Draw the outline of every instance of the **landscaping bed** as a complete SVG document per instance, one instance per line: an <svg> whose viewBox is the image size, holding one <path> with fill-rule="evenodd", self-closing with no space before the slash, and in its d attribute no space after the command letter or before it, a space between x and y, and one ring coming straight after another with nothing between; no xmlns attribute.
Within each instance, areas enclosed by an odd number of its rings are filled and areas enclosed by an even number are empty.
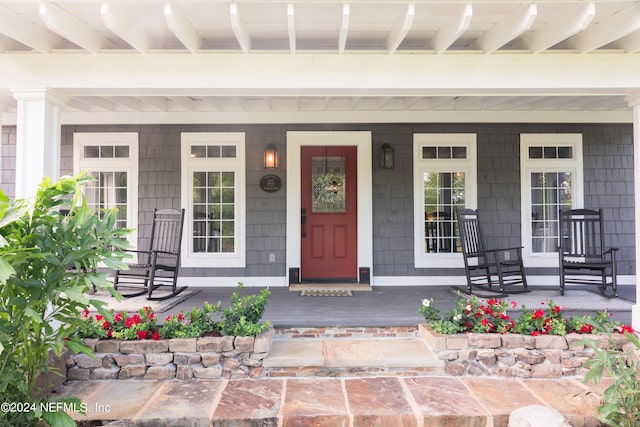
<svg viewBox="0 0 640 427"><path fill-rule="evenodd" d="M594 350L585 344L585 340L597 341L599 348L606 349L612 347L632 352L635 348L623 334L605 335L588 335L573 333L562 335L532 335L488 333L474 333L442 334L435 332L428 324L420 324L419 332L433 350L436 357L444 361L446 374L456 376L472 375L477 376L484 375L504 377L533 378L556 378L587 375L588 369L584 363L594 356Z"/></svg>
<svg viewBox="0 0 640 427"><path fill-rule="evenodd" d="M160 340L109 340L85 339L85 343L90 347L95 357L83 353L71 355L67 362L67 379L72 380L123 379L160 380L175 379L179 380L230 378L252 378L263 377L265 373L261 361L267 356L275 330L270 327L258 336L215 336L196 338L179 338Z"/></svg>

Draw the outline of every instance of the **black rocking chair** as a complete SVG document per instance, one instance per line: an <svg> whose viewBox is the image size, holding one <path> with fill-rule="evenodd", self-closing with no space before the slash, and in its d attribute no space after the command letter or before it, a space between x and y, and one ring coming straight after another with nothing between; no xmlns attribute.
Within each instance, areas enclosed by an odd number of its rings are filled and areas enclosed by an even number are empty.
<svg viewBox="0 0 640 427"><path fill-rule="evenodd" d="M187 287L177 287L177 282L180 264L181 245L185 210L164 209L160 210L155 209L150 240L150 247L148 251L132 250L128 252L138 253L138 264L129 264L129 270L117 270L114 279L114 287L125 297L130 297L148 294L147 300L160 300L172 297L183 291ZM168 294L158 297L152 297L152 292L162 286L170 286L172 291ZM121 293L120 289L126 291Z"/></svg>
<svg viewBox="0 0 640 427"><path fill-rule="evenodd" d="M564 211L560 210L559 217L560 231L559 260L560 292L564 296L565 284L598 285L600 293L609 298L617 296L617 281L616 252L620 249L615 247L605 249L604 242L604 224L602 210L577 209Z"/></svg>
<svg viewBox="0 0 640 427"><path fill-rule="evenodd" d="M517 293L528 292L527 282L522 257L522 247L487 249L481 231L478 211L471 209L457 210L457 218L467 281L468 293L473 293L473 287L492 291L492 286L497 283L499 291L502 294L506 293L506 288L515 285L522 285L522 289L511 290L507 293ZM497 276L497 282L492 277Z"/></svg>

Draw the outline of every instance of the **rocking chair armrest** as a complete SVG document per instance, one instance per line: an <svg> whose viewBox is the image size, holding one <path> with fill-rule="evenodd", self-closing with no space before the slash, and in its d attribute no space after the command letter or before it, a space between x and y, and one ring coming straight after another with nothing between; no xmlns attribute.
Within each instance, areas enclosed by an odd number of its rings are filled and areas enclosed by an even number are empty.
<svg viewBox="0 0 640 427"><path fill-rule="evenodd" d="M137 253L149 254L150 252L151 251L137 250L129 249L125 249L124 252Z"/></svg>
<svg viewBox="0 0 640 427"><path fill-rule="evenodd" d="M502 248L498 248L486 249L485 252L503 252L517 250L521 250L524 248L521 246L519 247L514 247Z"/></svg>
<svg viewBox="0 0 640 427"><path fill-rule="evenodd" d="M170 255L178 255L178 253L176 252L165 251L157 250L151 250L150 252L153 254Z"/></svg>

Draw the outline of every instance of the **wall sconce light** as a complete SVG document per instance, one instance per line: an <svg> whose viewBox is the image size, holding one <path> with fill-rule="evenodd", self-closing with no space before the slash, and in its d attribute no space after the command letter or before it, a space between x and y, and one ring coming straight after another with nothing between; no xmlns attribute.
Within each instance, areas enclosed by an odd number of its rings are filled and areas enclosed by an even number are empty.
<svg viewBox="0 0 640 427"><path fill-rule="evenodd" d="M380 164L381 168L386 169L393 169L395 165L394 164L394 149L389 143L384 143L381 147L380 160Z"/></svg>
<svg viewBox="0 0 640 427"><path fill-rule="evenodd" d="M264 155L264 169L277 169L278 165L278 156L275 144L268 144L265 150Z"/></svg>

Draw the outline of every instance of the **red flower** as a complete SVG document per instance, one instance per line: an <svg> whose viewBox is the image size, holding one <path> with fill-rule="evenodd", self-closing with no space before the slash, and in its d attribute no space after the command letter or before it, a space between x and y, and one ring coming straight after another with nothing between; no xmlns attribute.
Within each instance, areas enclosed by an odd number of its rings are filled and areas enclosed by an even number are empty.
<svg viewBox="0 0 640 427"><path fill-rule="evenodd" d="M112 336L112 331L110 328L107 332L107 335L110 339Z"/></svg>
<svg viewBox="0 0 640 427"><path fill-rule="evenodd" d="M84 318L88 318L89 316L89 311L88 309L84 309L82 313L82 315Z"/></svg>
<svg viewBox="0 0 640 427"><path fill-rule="evenodd" d="M536 331L534 330L531 334L531 336L537 336L539 335L538 331Z"/></svg>
<svg viewBox="0 0 640 427"><path fill-rule="evenodd" d="M620 333L624 334L626 332L633 333L634 331L633 327L629 325L622 325L620 329Z"/></svg>
<svg viewBox="0 0 640 427"><path fill-rule="evenodd" d="M513 309L517 308L518 305L516 301L511 301L511 304L512 308L515 308Z"/></svg>
<svg viewBox="0 0 640 427"><path fill-rule="evenodd" d="M544 317L544 311L541 309L537 309L533 314L533 319L540 319Z"/></svg>
<svg viewBox="0 0 640 427"><path fill-rule="evenodd" d="M103 328L106 330L107 330L111 327L111 323L107 321L106 320L103 324Z"/></svg>
<svg viewBox="0 0 640 427"><path fill-rule="evenodd" d="M122 321L122 313L116 313L114 317L114 319L117 323L118 322Z"/></svg>
<svg viewBox="0 0 640 427"><path fill-rule="evenodd" d="M591 334L594 329L594 326L590 324L585 324L587 325L582 325L580 328L580 333Z"/></svg>
<svg viewBox="0 0 640 427"><path fill-rule="evenodd" d="M133 325L133 319L129 317L127 317L124 323L126 328L131 328Z"/></svg>
<svg viewBox="0 0 640 427"><path fill-rule="evenodd" d="M503 312L501 312L499 316L501 320L509 320L510 318L510 316Z"/></svg>
<svg viewBox="0 0 640 427"><path fill-rule="evenodd" d="M152 311L149 315L149 319L152 320L154 320L155 316L155 313L153 312Z"/></svg>
<svg viewBox="0 0 640 427"><path fill-rule="evenodd" d="M169 315L165 318L165 322L167 322L171 320L172 316L170 315Z"/></svg>
<svg viewBox="0 0 640 427"><path fill-rule="evenodd" d="M183 316L182 312L180 312L177 317L179 321L180 321L184 320L184 316Z"/></svg>
<svg viewBox="0 0 640 427"><path fill-rule="evenodd" d="M135 324L139 324L141 323L141 319L139 315L138 314L134 314L132 317L133 321Z"/></svg>
<svg viewBox="0 0 640 427"><path fill-rule="evenodd" d="M160 339L160 335L158 331L155 331L152 335L151 339L154 340L158 340Z"/></svg>
<svg viewBox="0 0 640 427"><path fill-rule="evenodd" d="M101 321L104 319L104 316L97 314L95 317L96 321L100 322Z"/></svg>
<svg viewBox="0 0 640 427"><path fill-rule="evenodd" d="M487 326L489 323L487 319L485 318L484 317L481 321L481 323L483 326Z"/></svg>
<svg viewBox="0 0 640 427"><path fill-rule="evenodd" d="M557 306L555 306L554 305L553 310L555 313L559 313L561 311L561 307Z"/></svg>
<svg viewBox="0 0 640 427"><path fill-rule="evenodd" d="M138 339L142 340L143 339L147 339L149 334L149 331L147 330L145 331L137 331L137 333Z"/></svg>

